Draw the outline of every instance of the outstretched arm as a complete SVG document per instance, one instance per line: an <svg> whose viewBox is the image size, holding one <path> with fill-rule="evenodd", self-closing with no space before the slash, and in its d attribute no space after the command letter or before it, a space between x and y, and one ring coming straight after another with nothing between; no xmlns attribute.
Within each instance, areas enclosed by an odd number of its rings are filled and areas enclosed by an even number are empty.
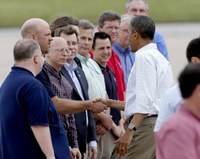
<svg viewBox="0 0 200 159"><path fill-rule="evenodd" d="M107 108L103 103L98 101L96 102L92 101L94 100L81 101L71 100L67 99L59 98L56 96L55 96L51 98L54 104L55 105L58 112L58 113L67 114L72 114L87 110L90 110L92 112L97 113L101 112Z"/></svg>
<svg viewBox="0 0 200 159"><path fill-rule="evenodd" d="M109 99L105 99L105 101L104 101L107 106L108 107L115 108L120 110L124 110L125 106L125 102L123 101Z"/></svg>

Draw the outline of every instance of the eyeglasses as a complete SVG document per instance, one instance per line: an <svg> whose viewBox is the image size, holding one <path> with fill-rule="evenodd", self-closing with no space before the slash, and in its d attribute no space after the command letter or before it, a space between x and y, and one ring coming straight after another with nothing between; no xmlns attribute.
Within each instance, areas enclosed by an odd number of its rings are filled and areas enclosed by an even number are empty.
<svg viewBox="0 0 200 159"><path fill-rule="evenodd" d="M67 49L54 49L54 51L59 52L61 54L71 55L71 51L70 51Z"/></svg>
<svg viewBox="0 0 200 159"><path fill-rule="evenodd" d="M105 27L106 29L111 31L112 30L119 30L119 27L115 26L107 26Z"/></svg>

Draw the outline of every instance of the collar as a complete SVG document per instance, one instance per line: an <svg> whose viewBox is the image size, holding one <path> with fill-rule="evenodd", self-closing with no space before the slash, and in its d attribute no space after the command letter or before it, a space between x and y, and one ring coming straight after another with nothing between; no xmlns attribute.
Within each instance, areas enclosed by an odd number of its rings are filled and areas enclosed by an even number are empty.
<svg viewBox="0 0 200 159"><path fill-rule="evenodd" d="M44 65L44 69L45 69L49 72L54 76L59 79L61 79L61 71L58 71L51 66L45 61Z"/></svg>
<svg viewBox="0 0 200 159"><path fill-rule="evenodd" d="M70 63L67 63L67 61L64 65L64 66L66 69L71 71L76 69L77 67L77 65L75 61L74 60Z"/></svg>
<svg viewBox="0 0 200 159"><path fill-rule="evenodd" d="M32 72L25 68L16 66L12 66L14 67L11 67L12 71L15 72L21 72L29 74L33 76L34 76Z"/></svg>
<svg viewBox="0 0 200 159"><path fill-rule="evenodd" d="M86 56L87 57L80 55L82 54L77 54L76 58L77 56L81 62L86 63L90 57L90 56L89 52Z"/></svg>
<svg viewBox="0 0 200 159"><path fill-rule="evenodd" d="M157 49L157 45L154 43L150 43L144 46L135 52L137 53L142 52L149 49Z"/></svg>
<svg viewBox="0 0 200 159"><path fill-rule="evenodd" d="M110 71L110 68L108 66L104 67L98 63L97 63L99 66L101 70L102 71L106 71L106 72Z"/></svg>
<svg viewBox="0 0 200 159"><path fill-rule="evenodd" d="M115 47L117 51L121 54L127 54L131 53L131 50L129 45L127 48L123 48L118 42L115 42L113 45L113 47Z"/></svg>

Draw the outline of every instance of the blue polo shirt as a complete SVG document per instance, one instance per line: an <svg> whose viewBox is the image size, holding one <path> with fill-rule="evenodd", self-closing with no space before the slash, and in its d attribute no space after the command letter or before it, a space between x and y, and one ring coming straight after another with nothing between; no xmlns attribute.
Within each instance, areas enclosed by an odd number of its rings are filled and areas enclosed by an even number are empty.
<svg viewBox="0 0 200 159"><path fill-rule="evenodd" d="M51 101L47 92L44 86L37 80L35 78L31 72L25 69L18 67L12 67L12 70L2 85L0 89L0 158L7 159L41 159L46 158L40 148L31 130L31 126L49 126L54 150L56 159L70 159L70 154L68 144L64 130L62 125L59 120L55 107Z"/></svg>

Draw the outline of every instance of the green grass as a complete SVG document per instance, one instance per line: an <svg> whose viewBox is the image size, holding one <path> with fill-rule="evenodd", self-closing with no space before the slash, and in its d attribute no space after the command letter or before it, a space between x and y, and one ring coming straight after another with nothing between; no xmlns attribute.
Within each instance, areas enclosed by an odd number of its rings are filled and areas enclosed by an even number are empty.
<svg viewBox="0 0 200 159"><path fill-rule="evenodd" d="M200 5L200 1L198 0L157 0L149 0L150 4L150 11L149 15L157 22L199 22L200 20L200 11L199 7Z"/></svg>
<svg viewBox="0 0 200 159"><path fill-rule="evenodd" d="M100 13L106 10L112 10L117 12L120 14L124 13L125 0L1 0L0 5L0 27L9 27L20 26L27 19L33 17L37 17L42 18L50 22L53 19L59 15L76 15L79 19L83 18L91 20L94 23L96 23ZM200 4L200 0L190 0L192 1L184 0L149 0L149 4L150 8L149 15L157 22L191 22L200 21L200 10L199 8Z"/></svg>

